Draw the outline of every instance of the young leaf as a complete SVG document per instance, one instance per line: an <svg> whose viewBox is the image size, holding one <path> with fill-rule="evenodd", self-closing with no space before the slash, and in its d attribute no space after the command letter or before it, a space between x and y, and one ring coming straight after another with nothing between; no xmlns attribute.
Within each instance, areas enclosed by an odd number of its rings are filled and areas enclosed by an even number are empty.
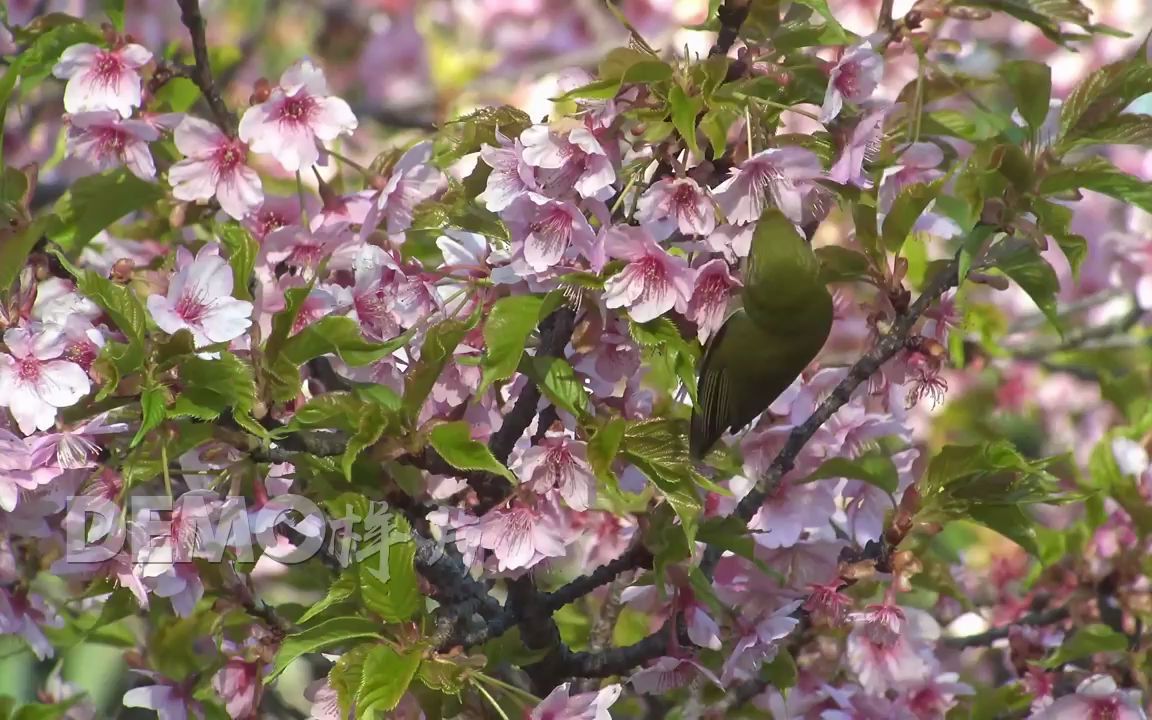
<svg viewBox="0 0 1152 720"><path fill-rule="evenodd" d="M470 318L464 321L453 319L446 320L429 329L419 355L419 360L411 366L407 374L403 398L403 413L409 423L413 422L443 370L464 337L478 322L481 313L475 312Z"/></svg>
<svg viewBox="0 0 1152 720"><path fill-rule="evenodd" d="M696 119L703 107L704 102L702 98L688 95L681 85L675 84L672 88L669 98L669 106L672 123L693 153L700 153L697 141L697 128Z"/></svg>
<svg viewBox="0 0 1152 720"><path fill-rule="evenodd" d="M331 584L325 597L311 606L296 622L301 625L306 624L328 609L353 597L357 586L357 577L355 573L350 571L344 571L336 581Z"/></svg>
<svg viewBox="0 0 1152 720"><path fill-rule="evenodd" d="M579 419L583 418L588 414L589 402L588 392L568 361L560 358L535 356L524 358L521 368L537 385L545 396L554 404Z"/></svg>
<svg viewBox="0 0 1152 720"><path fill-rule="evenodd" d="M360 617L349 616L331 619L286 637L278 652L272 669L264 679L265 684L272 682L284 671L291 662L303 655L314 652L355 639L380 637L380 626L378 622Z"/></svg>
<svg viewBox="0 0 1152 720"><path fill-rule="evenodd" d="M1044 123L1048 113L1051 90L1051 69L1048 65L1032 61L1021 60L1004 63L1001 67L1001 74L1007 81L1014 95L1020 114L1033 132L1037 133Z"/></svg>
<svg viewBox="0 0 1152 720"><path fill-rule="evenodd" d="M939 193L943 180L926 184L918 183L904 188L900 191L884 220L882 234L883 246L889 251L898 254L916 222Z"/></svg>
<svg viewBox="0 0 1152 720"><path fill-rule="evenodd" d="M148 434L162 423L166 416L166 391L162 386L152 385L145 388L141 393L140 400L142 412L142 417L140 426L129 447L136 447Z"/></svg>
<svg viewBox="0 0 1152 720"><path fill-rule="evenodd" d="M996 267L1017 283L1033 300L1044 315L1058 332L1063 333L1059 320L1056 296L1060 289L1058 277L1052 267L1036 250L1034 246L1021 244L1009 254L999 257Z"/></svg>
<svg viewBox="0 0 1152 720"><path fill-rule="evenodd" d="M391 354L408 342L412 335L411 331L384 343L376 343L363 338L358 323L351 318L342 316L327 316L310 324L284 342L281 352L284 358L298 366L323 355L333 354L351 366L367 365Z"/></svg>
<svg viewBox="0 0 1152 720"><path fill-rule="evenodd" d="M1043 667L1052 670L1060 668L1063 664L1104 652L1122 652L1128 648L1128 637L1103 624L1090 624L1078 629L1048 658L1042 662Z"/></svg>
<svg viewBox="0 0 1152 720"><path fill-rule="evenodd" d="M478 395L483 393L493 382L508 378L515 372L523 354L526 341L539 322L540 311L544 302L543 297L524 295L501 298L492 307L485 322L483 333L485 340L486 350L482 363L484 370Z"/></svg>
<svg viewBox="0 0 1152 720"><path fill-rule="evenodd" d="M357 693L356 716L367 718L378 717L377 712L386 713L396 707L414 678L422 660L423 649L418 647L409 649L402 653L387 645L380 645L369 653L364 660L360 686Z"/></svg>
<svg viewBox="0 0 1152 720"><path fill-rule="evenodd" d="M380 528L380 550L360 559L357 565L361 592L366 607L387 622L392 623L410 620L424 609L424 598L420 591L418 577L414 565L416 547L411 538L411 528L401 516L388 513L387 520L393 526ZM365 533L371 532L366 524Z"/></svg>
<svg viewBox="0 0 1152 720"><path fill-rule="evenodd" d="M102 174L84 177L71 184L70 188L56 203L52 211L53 220L45 233L68 254L76 256L93 237L129 213L153 206L163 198L163 188L158 184L141 180L123 168Z"/></svg>
<svg viewBox="0 0 1152 720"><path fill-rule="evenodd" d="M1152 212L1152 185L1136 177L1123 172L1103 158L1096 157L1077 164L1056 169L1041 179L1038 190L1043 195L1053 195L1079 189L1086 189L1102 193L1136 206L1148 212Z"/></svg>
<svg viewBox="0 0 1152 720"><path fill-rule="evenodd" d="M819 468L804 481L808 482L831 478L848 478L862 481L881 489L890 494L896 491L899 481L897 470L889 457L879 454L866 454L855 459L833 457L821 464Z"/></svg>
<svg viewBox="0 0 1152 720"><path fill-rule="evenodd" d="M514 474L494 457L486 445L471 438L470 424L462 421L437 424L429 434L430 445L449 463L460 470L477 470L490 472L503 476L514 484L518 481Z"/></svg>
<svg viewBox="0 0 1152 720"><path fill-rule="evenodd" d="M237 222L229 222L217 228L217 234L222 244L228 251L229 262L233 271L234 282L232 294L237 298L243 300L253 300L249 285L253 278L253 273L259 249L259 245L248 231Z"/></svg>

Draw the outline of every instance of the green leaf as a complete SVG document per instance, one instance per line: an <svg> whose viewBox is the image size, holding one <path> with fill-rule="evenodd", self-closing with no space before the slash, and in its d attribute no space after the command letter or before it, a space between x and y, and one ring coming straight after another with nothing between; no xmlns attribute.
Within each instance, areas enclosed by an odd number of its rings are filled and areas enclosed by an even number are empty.
<svg viewBox="0 0 1152 720"><path fill-rule="evenodd" d="M298 367L317 357L332 353L351 366L367 365L390 355L409 341L412 335L411 331L384 343L379 343L367 340L362 337L358 323L351 318L343 316L327 316L310 324L284 342L281 352L282 356Z"/></svg>
<svg viewBox="0 0 1152 720"><path fill-rule="evenodd" d="M1122 652L1128 648L1128 638L1103 624L1090 624L1075 630L1051 656L1042 662L1042 666L1050 670L1057 669L1066 663L1088 657L1098 653L1111 652Z"/></svg>
<svg viewBox="0 0 1152 720"><path fill-rule="evenodd" d="M356 429L350 438L341 459L341 467L347 481L352 482L352 469L356 460L362 452L375 444L390 428L393 423L394 414L386 411L384 407L376 404L366 404L356 419Z"/></svg>
<svg viewBox="0 0 1152 720"><path fill-rule="evenodd" d="M414 563L416 545L410 538L410 528L400 515L393 515L397 536L402 533L407 539L397 542L395 536L376 554L370 555L358 563L361 591L366 607L388 622L400 622L409 620L424 610L424 599L419 589L419 582ZM386 567L380 563L386 562Z"/></svg>
<svg viewBox="0 0 1152 720"><path fill-rule="evenodd" d="M525 357L520 367L536 384L544 395L555 405L579 419L583 419L588 415L590 402L588 393L581 380L567 360L548 356Z"/></svg>
<svg viewBox="0 0 1152 720"><path fill-rule="evenodd" d="M375 621L360 617L350 616L330 619L287 637L281 645L276 657L273 668L264 679L265 684L272 682L283 672L292 661L306 654L316 652L355 639L380 637L380 625Z"/></svg>
<svg viewBox="0 0 1152 720"><path fill-rule="evenodd" d="M453 319L446 320L430 328L421 349L418 361L411 366L407 373L403 398L403 412L410 424L414 421L437 380L463 338L479 321L479 311L464 321Z"/></svg>
<svg viewBox="0 0 1152 720"><path fill-rule="evenodd" d="M103 8L105 13L117 30L122 32L124 28L125 0L103 0Z"/></svg>
<svg viewBox="0 0 1152 720"><path fill-rule="evenodd" d="M814 253L821 264L821 273L824 283L842 282L863 280L870 277L870 265L867 257L856 251L841 246L829 245L814 249Z"/></svg>
<svg viewBox="0 0 1152 720"><path fill-rule="evenodd" d="M512 376L519 365L528 338L539 323L541 309L544 303L543 296L518 295L500 299L492 307L485 322L483 331L486 348L482 363L484 370L478 395L482 394L492 383Z"/></svg>
<svg viewBox="0 0 1152 720"><path fill-rule="evenodd" d="M942 186L943 179L928 184L918 183L903 188L897 196L884 220L882 236L883 246L889 251L898 254L916 222L931 203L935 200Z"/></svg>
<svg viewBox="0 0 1152 720"><path fill-rule="evenodd" d="M357 694L356 717L375 718L377 712L388 712L396 707L414 678L422 660L423 649L418 647L401 653L387 645L380 645L369 653L364 660L361 681Z"/></svg>
<svg viewBox="0 0 1152 720"><path fill-rule="evenodd" d="M145 388L141 393L140 400L142 412L141 424L136 434L130 443L130 447L136 447L151 431L160 426L166 416L166 391L162 386L152 385Z"/></svg>
<svg viewBox="0 0 1152 720"><path fill-rule="evenodd" d="M1001 534L1016 543L1032 556L1039 557L1040 550L1036 535L1035 521L1018 506L1006 505L989 505L969 508L970 519Z"/></svg>
<svg viewBox="0 0 1152 720"><path fill-rule="evenodd" d="M358 583L357 575L350 571L344 571L337 580L329 585L327 593L325 597L311 606L296 622L301 625L306 624L330 608L353 597L355 593Z"/></svg>
<svg viewBox="0 0 1152 720"><path fill-rule="evenodd" d="M1072 91L1062 106L1060 121L1060 139L1073 138L1092 133L1112 122L1132 101L1152 91L1152 68L1142 56L1107 65L1091 73Z"/></svg>
<svg viewBox="0 0 1152 720"><path fill-rule="evenodd" d="M1060 289L1059 280L1053 268L1039 253L1034 246L1022 243L1008 254L998 257L996 267L1020 286L1033 300L1044 315L1058 332L1063 332L1059 320L1056 296Z"/></svg>
<svg viewBox="0 0 1152 720"><path fill-rule="evenodd" d="M55 204L52 211L53 219L46 232L48 238L56 243L67 253L75 257L93 237L130 213L154 206L165 196L163 190L158 184L141 180L123 168L78 179Z"/></svg>
<svg viewBox="0 0 1152 720"><path fill-rule="evenodd" d="M552 100L561 101L579 98L592 99L609 99L615 96L622 86L628 84L650 84L663 82L673 78L673 69L668 63L655 59L636 62L627 67L620 77L597 80L583 86L573 89Z"/></svg>
<svg viewBox="0 0 1152 720"><path fill-rule="evenodd" d="M763 664L761 671L761 677L766 680L771 686L782 693L786 690L796 685L798 674L797 666L790 652L786 649L781 648L772 662Z"/></svg>
<svg viewBox="0 0 1152 720"><path fill-rule="evenodd" d="M1040 181L1038 191L1043 195L1053 195L1081 189L1092 190L1134 205L1148 212L1152 212L1152 184L1121 171L1103 158L1095 157L1078 164L1059 168L1051 172Z"/></svg>
<svg viewBox="0 0 1152 720"><path fill-rule="evenodd" d="M825 20L826 38L822 44L845 44L851 41L850 35L838 21L829 6L827 0L796 0L797 4L805 5L819 14Z"/></svg>
<svg viewBox="0 0 1152 720"><path fill-rule="evenodd" d="M1037 133L1044 123L1048 113L1051 90L1051 69L1048 65L1032 61L1020 60L1005 63L1000 66L1000 73L1007 81L1012 92L1021 115L1033 133Z"/></svg>
<svg viewBox="0 0 1152 720"><path fill-rule="evenodd" d="M622 418L613 418L603 425L588 442L587 453L589 464L594 473L601 482L615 488L617 480L611 468L623 441L627 423Z"/></svg>
<svg viewBox="0 0 1152 720"><path fill-rule="evenodd" d="M184 358L178 365L180 388L177 405L181 399L191 403L196 407L219 412L232 409L234 416L249 412L255 403L256 391L252 368L232 353L222 352L218 359L206 359L195 356Z"/></svg>
<svg viewBox="0 0 1152 720"><path fill-rule="evenodd" d="M356 706L356 700L362 680L364 663L368 655L379 646L375 643L365 643L355 647L341 655L329 672L328 679L330 686L336 691L342 718L351 716Z"/></svg>
<svg viewBox="0 0 1152 720"><path fill-rule="evenodd" d="M865 202L858 202L853 204L853 215L856 241L875 267L882 267L887 263L885 251L881 244L877 226L876 207Z"/></svg>
<svg viewBox="0 0 1152 720"><path fill-rule="evenodd" d="M60 15L62 23L39 35L31 45L19 55L19 70L21 78L26 81L38 81L48 76L61 55L67 48L80 43L90 43L99 44L102 40L101 34L97 28L67 16ZM7 104L7 98L1 98L0 106Z"/></svg>
<svg viewBox="0 0 1152 720"><path fill-rule="evenodd" d="M686 435L681 422L661 419L633 422L627 427L621 452L624 458L649 478L660 491L681 521L682 532L690 544L694 541L703 507L695 487L704 480L695 469L688 452Z"/></svg>
<svg viewBox="0 0 1152 720"><path fill-rule="evenodd" d="M669 97L669 106L672 123L693 153L699 153L696 119L703 108L704 102L702 97L688 95L681 85L677 84L672 87Z"/></svg>
<svg viewBox="0 0 1152 720"><path fill-rule="evenodd" d="M234 286L232 294L238 299L251 301L253 297L248 285L253 279L256 260L259 253L259 245L248 231L237 222L231 221L218 227L216 233L222 244L228 251L229 261L233 271Z"/></svg>
<svg viewBox="0 0 1152 720"><path fill-rule="evenodd" d="M1056 147L1058 153L1063 154L1073 149L1097 145L1134 145L1144 147L1152 147L1152 115L1125 113L1107 123L1078 130L1075 134L1060 141Z"/></svg>
<svg viewBox="0 0 1152 720"><path fill-rule="evenodd" d="M431 431L429 436L430 444L448 463L461 470L477 470L490 472L503 476L513 484L518 483L515 475L494 457L486 445L471 438L471 425L462 421L437 424Z"/></svg>
<svg viewBox="0 0 1152 720"><path fill-rule="evenodd" d="M329 392L315 396L297 410L288 424L287 429L293 433L308 428L325 428L338 429L354 432L358 424L358 419L364 410L364 403L349 392Z"/></svg>
<svg viewBox="0 0 1152 720"><path fill-rule="evenodd" d="M819 468L804 481L808 482L831 478L848 478L862 481L881 489L890 494L895 492L899 483L898 473L890 457L876 453L852 459L840 457L833 457L821 464Z"/></svg>
<svg viewBox="0 0 1152 720"><path fill-rule="evenodd" d="M704 114L699 124L699 128L707 138L712 148L713 157L721 157L725 153L729 131L740 117L740 113L736 108L725 105L713 106Z"/></svg>
<svg viewBox="0 0 1152 720"><path fill-rule="evenodd" d="M302 307L314 287L314 282L310 282L307 286L289 289L285 291L285 308L273 316L272 323L272 329L265 343L264 354L269 366L277 361L290 334Z"/></svg>

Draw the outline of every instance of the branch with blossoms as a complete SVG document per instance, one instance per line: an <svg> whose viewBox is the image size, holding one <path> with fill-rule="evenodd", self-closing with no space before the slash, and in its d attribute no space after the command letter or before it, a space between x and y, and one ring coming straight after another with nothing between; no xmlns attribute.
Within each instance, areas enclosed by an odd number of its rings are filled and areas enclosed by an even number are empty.
<svg viewBox="0 0 1152 720"><path fill-rule="evenodd" d="M1097 339L1139 334L1150 252L1135 239L1152 204L1136 161L1113 146L1144 147L1152 129L1138 101L1152 91L1146 48L1107 48L1113 62L1072 83L1033 58L1004 57L993 77L970 75L973 58L1013 52L1029 34L1087 57L1118 34L1074 1L1025 12L919 1L898 18L885 0L858 17L820 4L724 1L693 19L627 1L544 12L442 0L323 14L315 49L256 21L237 37L259 57L264 26L294 61L274 80L233 73L252 90L237 107L206 30L230 16L195 0L176 0L146 25L108 3L106 24L62 15L8 18L0 101L42 108L32 148L5 146L0 209L0 626L43 660L77 644L119 645L133 673L112 703L180 718L420 716L606 718L640 711L695 717L767 708L775 717L938 717L995 711L1044 719L1140 714L1140 637L1151 617L1142 555L1150 535L1148 357L1136 343L1101 354ZM516 95L521 106L471 107L496 91L467 78L523 77L563 54L593 61ZM404 135L361 126L365 108L405 106L415 96L450 122L413 122ZM36 677L43 688L31 713L59 717L88 702L52 677ZM1055 373L999 340L1024 326L1042 356L1054 352L1093 372ZM1120 308L1079 304L1104 288L1120 289ZM630 44L600 51L610 17ZM191 65L158 50L191 39ZM1095 232L1125 213L1132 233ZM981 45L1006 25L1015 41Z"/></svg>

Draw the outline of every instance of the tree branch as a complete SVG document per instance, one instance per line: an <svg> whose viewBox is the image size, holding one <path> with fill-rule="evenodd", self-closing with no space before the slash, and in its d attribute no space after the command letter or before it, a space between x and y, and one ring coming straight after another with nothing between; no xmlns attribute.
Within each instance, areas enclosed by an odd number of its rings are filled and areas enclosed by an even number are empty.
<svg viewBox="0 0 1152 720"><path fill-rule="evenodd" d="M751 5L751 0L724 0L723 4L717 9L717 17L720 23L720 28L715 42L709 52L709 56L726 55L730 51L738 37L741 28L748 16Z"/></svg>
<svg viewBox="0 0 1152 720"><path fill-rule="evenodd" d="M989 645L998 640L1008 637L1014 627L1033 627L1049 625L1058 623L1070 617L1070 610L1066 607L1058 607L1039 612L1029 613L1013 623L970 636L944 638L942 643L948 647L959 649Z"/></svg>
<svg viewBox="0 0 1152 720"><path fill-rule="evenodd" d="M192 41L195 66L189 78L198 86L214 117L225 133L232 137L236 135L236 121L234 115L230 112L216 88L212 76L205 33L205 22L199 6L199 0L177 0L181 13L181 21L189 31Z"/></svg>

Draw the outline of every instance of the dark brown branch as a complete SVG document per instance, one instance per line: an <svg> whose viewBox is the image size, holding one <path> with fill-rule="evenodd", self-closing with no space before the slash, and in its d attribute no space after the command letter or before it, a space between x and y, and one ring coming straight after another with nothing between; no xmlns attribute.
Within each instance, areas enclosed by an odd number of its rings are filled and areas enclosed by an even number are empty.
<svg viewBox="0 0 1152 720"><path fill-rule="evenodd" d="M1008 637L1014 627L1033 627L1050 625L1058 623L1071 617L1068 607L1058 607L1039 612L1029 613L1013 623L970 636L944 638L942 643L948 647L959 649L989 645L998 640Z"/></svg>
<svg viewBox="0 0 1152 720"><path fill-rule="evenodd" d="M717 17L720 23L720 28L715 42L709 52L709 56L726 55L730 51L738 37L741 28L748 16L751 5L751 0L724 0L717 12Z"/></svg>
<svg viewBox="0 0 1152 720"><path fill-rule="evenodd" d="M195 65L190 78L197 85L217 122L227 135L234 136L236 131L236 119L227 107L215 86L210 65L205 30L205 22L199 6L199 0L177 0L181 13L181 21L188 30L192 41Z"/></svg>

